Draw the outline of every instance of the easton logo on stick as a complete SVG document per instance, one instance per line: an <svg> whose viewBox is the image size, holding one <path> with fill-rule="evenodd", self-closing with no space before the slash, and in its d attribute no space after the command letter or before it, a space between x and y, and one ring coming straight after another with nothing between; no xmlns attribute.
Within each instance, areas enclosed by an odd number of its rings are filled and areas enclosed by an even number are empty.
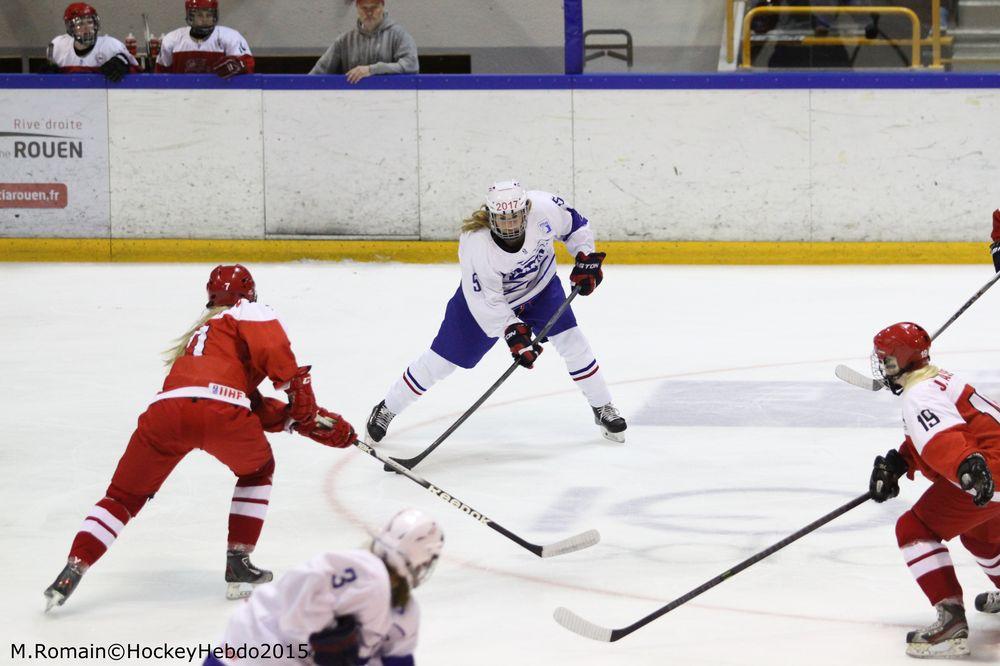
<svg viewBox="0 0 1000 666"><path fill-rule="evenodd" d="M491 522L490 519L478 512L468 505L447 493L429 484L428 490L443 500L456 507L480 522L484 524Z"/></svg>

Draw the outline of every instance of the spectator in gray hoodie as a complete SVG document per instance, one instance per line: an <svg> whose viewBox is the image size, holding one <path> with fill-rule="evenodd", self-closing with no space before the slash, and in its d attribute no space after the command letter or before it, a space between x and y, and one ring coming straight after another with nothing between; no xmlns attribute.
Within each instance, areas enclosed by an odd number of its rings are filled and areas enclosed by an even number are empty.
<svg viewBox="0 0 1000 666"><path fill-rule="evenodd" d="M392 74L414 74L419 72L417 49L412 37L386 14L384 0L357 0L358 27L339 36L311 70L309 74L346 74L348 82L353 84L371 75Z"/></svg>

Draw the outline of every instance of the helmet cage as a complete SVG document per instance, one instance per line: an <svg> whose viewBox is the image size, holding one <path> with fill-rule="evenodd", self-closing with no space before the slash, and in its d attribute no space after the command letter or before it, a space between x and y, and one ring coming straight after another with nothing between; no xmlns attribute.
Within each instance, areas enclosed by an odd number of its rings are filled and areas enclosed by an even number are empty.
<svg viewBox="0 0 1000 666"><path fill-rule="evenodd" d="M204 38L209 36L213 32L219 21L218 3L214 0L189 0L185 3L186 11L186 22L190 29L192 37L199 38ZM209 11L212 17L212 24L209 26L195 26L196 12Z"/></svg>
<svg viewBox="0 0 1000 666"><path fill-rule="evenodd" d="M68 11L64 17L64 23L67 34L73 38L75 42L82 44L86 47L91 47L96 43L100 27L100 18L94 9L88 5L83 5L83 7L77 8L73 11ZM76 28L89 24L93 28L89 35L77 35Z"/></svg>
<svg viewBox="0 0 1000 666"><path fill-rule="evenodd" d="M530 203L525 192L518 181L495 182L489 189L486 198L486 207L489 225L493 233L498 237L505 240L517 240L524 234Z"/></svg>

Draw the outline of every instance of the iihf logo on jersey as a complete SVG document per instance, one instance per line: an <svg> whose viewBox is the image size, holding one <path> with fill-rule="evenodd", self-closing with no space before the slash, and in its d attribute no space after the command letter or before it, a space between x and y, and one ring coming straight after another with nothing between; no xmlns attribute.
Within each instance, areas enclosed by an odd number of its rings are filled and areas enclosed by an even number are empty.
<svg viewBox="0 0 1000 666"><path fill-rule="evenodd" d="M547 219L544 219L538 222L538 228L544 233L548 233L548 234L552 233L552 229Z"/></svg>

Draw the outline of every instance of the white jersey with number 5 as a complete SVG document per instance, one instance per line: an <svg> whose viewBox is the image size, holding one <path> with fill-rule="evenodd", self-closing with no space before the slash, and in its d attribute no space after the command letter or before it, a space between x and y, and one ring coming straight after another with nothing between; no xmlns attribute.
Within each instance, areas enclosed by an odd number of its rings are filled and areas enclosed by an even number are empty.
<svg viewBox="0 0 1000 666"><path fill-rule="evenodd" d="M265 663L269 665L312 664L308 653L309 635L336 625L336 619L352 614L360 629L359 659L371 666L393 663L393 657L409 657L414 651L419 620L419 610L413 598L404 610L390 608L390 582L386 566L380 558L365 550L351 550L322 554L290 571L274 582L257 587L250 599L232 615L220 644L238 655L240 648L284 645L285 657L262 660L223 658L225 664Z"/></svg>
<svg viewBox="0 0 1000 666"><path fill-rule="evenodd" d="M513 253L500 247L488 227L462 233L459 240L459 256L462 273L462 290L470 311L485 334L491 337L501 337L507 326L518 321L512 309L531 299L544 289L555 274L554 240L558 240L564 243L572 257L580 251L587 253L594 252L594 238L587 220L565 204L562 198L543 191L527 191L527 197L532 204L525 226L523 246Z"/></svg>

